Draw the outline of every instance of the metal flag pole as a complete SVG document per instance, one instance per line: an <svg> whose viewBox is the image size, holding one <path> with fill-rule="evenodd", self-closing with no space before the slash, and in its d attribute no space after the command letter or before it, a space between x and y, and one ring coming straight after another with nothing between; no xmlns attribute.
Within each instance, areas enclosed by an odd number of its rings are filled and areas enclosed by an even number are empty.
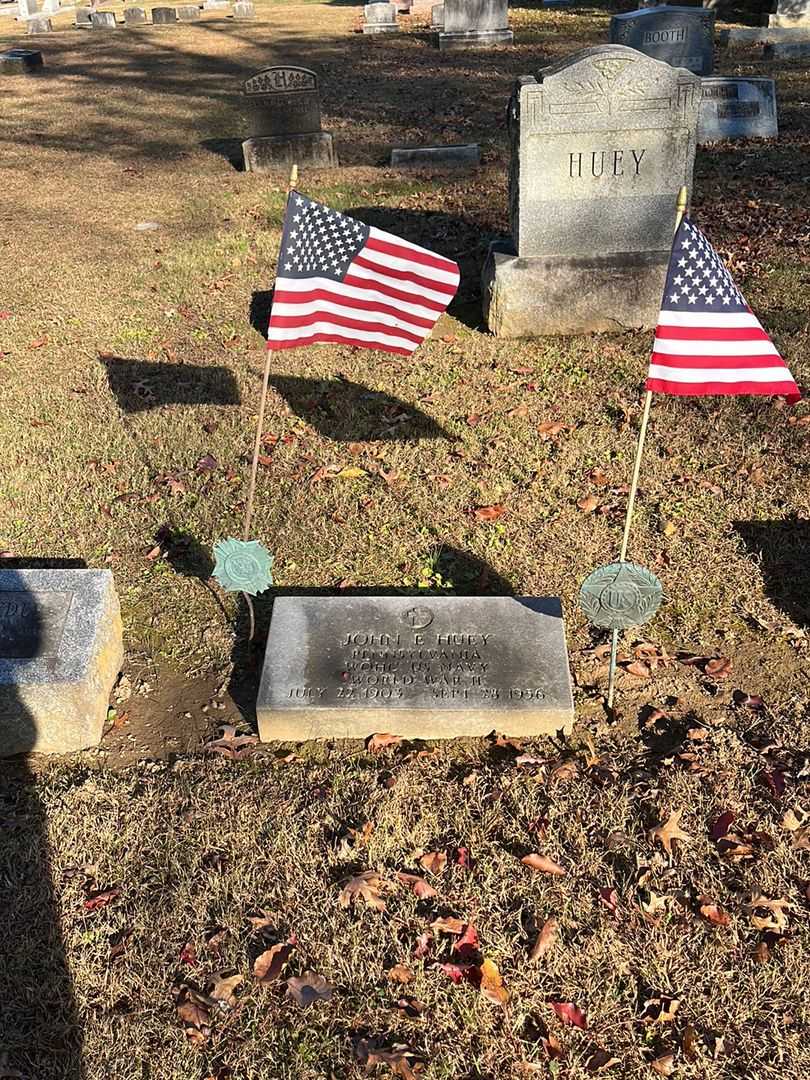
<svg viewBox="0 0 810 1080"><path fill-rule="evenodd" d="M652 401L652 391L647 390L645 397L632 478L627 507L623 537L619 559L619 563L624 563L626 559L643 454ZM612 710L615 687L615 679L619 632L619 628L614 628L612 632L607 706ZM676 217L673 237L677 232L687 208L687 188L683 185L678 192Z"/></svg>
<svg viewBox="0 0 810 1080"><path fill-rule="evenodd" d="M268 347L265 351L265 363L262 388L257 422L243 531L243 540L247 542L249 538L254 506L255 493L261 444L271 368L271 351ZM250 629L249 640L253 640L255 629L255 616L252 602L250 597L247 593L243 593L248 608L250 619ZM298 179L298 165L293 163L291 170L287 188L287 197L294 188Z"/></svg>

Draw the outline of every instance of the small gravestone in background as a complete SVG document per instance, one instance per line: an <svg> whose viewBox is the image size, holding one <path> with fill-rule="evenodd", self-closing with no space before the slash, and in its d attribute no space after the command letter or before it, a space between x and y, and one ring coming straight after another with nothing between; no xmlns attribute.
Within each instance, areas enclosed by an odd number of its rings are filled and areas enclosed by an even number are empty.
<svg viewBox="0 0 810 1080"><path fill-rule="evenodd" d="M308 69L292 66L275 66L258 72L244 82L243 91L251 136L242 143L246 171L255 172L269 171L294 164L329 167L338 165L332 135L321 130L321 112L317 75Z"/></svg>
<svg viewBox="0 0 810 1080"><path fill-rule="evenodd" d="M256 17L255 6L250 0L237 0L233 7L233 17L237 20L251 20Z"/></svg>
<svg viewBox="0 0 810 1080"><path fill-rule="evenodd" d="M91 16L92 30L114 30L117 26L116 17L114 12L106 11L93 11Z"/></svg>
<svg viewBox="0 0 810 1080"><path fill-rule="evenodd" d="M75 12L75 26L78 28L92 28L92 9L88 7L76 7Z"/></svg>
<svg viewBox="0 0 810 1080"><path fill-rule="evenodd" d="M491 331L498 336L519 337L583 333L651 327L656 323L672 240L678 191L683 184L691 192L701 78L622 46L605 45L585 50L516 83L509 108L511 155L509 198L512 240L491 245L483 274L483 310Z"/></svg>
<svg viewBox="0 0 810 1080"><path fill-rule="evenodd" d="M480 149L477 143L451 146L440 146L392 149L390 163L392 167L403 168L425 168L433 170L468 170L476 168L480 163Z"/></svg>
<svg viewBox="0 0 810 1080"><path fill-rule="evenodd" d="M434 43L442 50L457 48L486 47L497 44L512 44L514 36L508 25L508 0L444 0L442 30L434 37Z"/></svg>
<svg viewBox="0 0 810 1080"><path fill-rule="evenodd" d="M768 24L769 28L810 28L810 0L778 0L776 12L769 15Z"/></svg>
<svg viewBox="0 0 810 1080"><path fill-rule="evenodd" d="M39 72L43 66L43 57L40 51L22 48L11 48L0 53L0 74L33 74Z"/></svg>
<svg viewBox="0 0 810 1080"><path fill-rule="evenodd" d="M613 16L610 25L610 42L633 48L653 58L704 76L711 75L713 68L714 11L684 6L661 5L651 8L633 11Z"/></svg>
<svg viewBox="0 0 810 1080"><path fill-rule="evenodd" d="M361 30L365 34L381 34L398 32L400 28L397 22L397 7L395 3L375 2L364 5L364 19Z"/></svg>
<svg viewBox="0 0 810 1080"><path fill-rule="evenodd" d="M60 0L43 0L41 11L43 15L48 15L57 14L60 9Z"/></svg>
<svg viewBox="0 0 810 1080"><path fill-rule="evenodd" d="M209 11L210 10L219 10L228 9L230 5L228 0L205 0L203 6L203 10Z"/></svg>
<svg viewBox="0 0 810 1080"><path fill-rule="evenodd" d="M433 29L439 29L443 26L444 10L444 5L443 4L434 4L431 9L431 24Z"/></svg>
<svg viewBox="0 0 810 1080"><path fill-rule="evenodd" d="M799 59L810 58L810 40L782 41L766 44L763 51L763 60Z"/></svg>
<svg viewBox="0 0 810 1080"><path fill-rule="evenodd" d="M412 6L412 0L397 0L396 6L398 14L410 14Z"/></svg>
<svg viewBox="0 0 810 1080"><path fill-rule="evenodd" d="M375 732L430 739L485 735L494 730L516 736L570 731L573 723L572 691L561 606L557 598L467 597L285 597L275 599L257 705L260 737L265 741L325 738L363 738Z"/></svg>
<svg viewBox="0 0 810 1080"><path fill-rule="evenodd" d="M719 32L718 41L721 49L747 48L755 45L810 40L810 24L803 26L797 26L793 28L783 28L751 27L726 29Z"/></svg>
<svg viewBox="0 0 810 1080"><path fill-rule="evenodd" d="M174 24L177 20L176 8L172 7L156 7L151 9L151 16L153 25L161 25Z"/></svg>
<svg viewBox="0 0 810 1080"><path fill-rule="evenodd" d="M39 10L37 0L18 0L18 17L20 20L24 20L36 14Z"/></svg>
<svg viewBox="0 0 810 1080"><path fill-rule="evenodd" d="M199 21L201 18L200 8L196 4L192 5L178 5L176 9L178 21L185 22Z"/></svg>
<svg viewBox="0 0 810 1080"><path fill-rule="evenodd" d="M123 660L121 615L111 572L103 570L0 570L0 757L29 751L66 753L98 744L107 715L110 694Z"/></svg>
<svg viewBox="0 0 810 1080"><path fill-rule="evenodd" d="M702 95L698 125L698 145L722 139L777 138L778 134L775 87L774 80L765 78L731 77L710 77L702 80Z"/></svg>
<svg viewBox="0 0 810 1080"><path fill-rule="evenodd" d="M138 26L147 24L146 9L141 7L129 7L124 9L124 16L125 24L129 27Z"/></svg>
<svg viewBox="0 0 810 1080"><path fill-rule="evenodd" d="M36 15L30 17L27 21L27 30L28 34L39 34L52 32L52 24L50 19L43 16Z"/></svg>

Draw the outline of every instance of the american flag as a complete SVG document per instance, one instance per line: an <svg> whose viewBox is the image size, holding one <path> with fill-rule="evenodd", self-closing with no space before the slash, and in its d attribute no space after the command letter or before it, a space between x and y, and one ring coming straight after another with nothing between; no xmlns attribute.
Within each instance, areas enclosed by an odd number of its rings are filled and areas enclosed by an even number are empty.
<svg viewBox="0 0 810 1080"><path fill-rule="evenodd" d="M646 386L648 390L675 395L782 395L792 404L800 399L798 387L784 362L762 326L747 304L720 257L700 230L684 217L675 235Z"/></svg>
<svg viewBox="0 0 810 1080"><path fill-rule="evenodd" d="M288 196L276 284L268 330L269 349L288 349L320 342L334 342L410 355L425 339L456 293L460 277L457 263L356 220L293 191Z"/></svg>

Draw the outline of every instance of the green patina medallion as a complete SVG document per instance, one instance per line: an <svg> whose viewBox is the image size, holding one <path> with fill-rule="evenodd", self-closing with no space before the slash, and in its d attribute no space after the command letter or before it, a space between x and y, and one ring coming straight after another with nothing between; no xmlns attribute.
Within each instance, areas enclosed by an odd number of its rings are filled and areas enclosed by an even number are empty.
<svg viewBox="0 0 810 1080"><path fill-rule="evenodd" d="M658 610L663 596L663 588L658 578L646 568L631 562L607 564L594 570L583 583L580 592L580 606L590 622L597 626L610 629L625 629L642 625L650 620Z"/></svg>
<svg viewBox="0 0 810 1080"><path fill-rule="evenodd" d="M273 583L272 574L273 557L259 541L242 541L232 538L218 542L214 547L215 565L213 576L226 591L238 591L253 595L263 592Z"/></svg>

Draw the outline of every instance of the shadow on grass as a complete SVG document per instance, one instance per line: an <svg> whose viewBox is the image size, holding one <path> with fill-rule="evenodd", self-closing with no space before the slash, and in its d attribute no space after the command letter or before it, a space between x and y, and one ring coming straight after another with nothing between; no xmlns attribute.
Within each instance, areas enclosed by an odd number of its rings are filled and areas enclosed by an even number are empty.
<svg viewBox="0 0 810 1080"><path fill-rule="evenodd" d="M120 408L127 413L136 413L169 404L202 405L239 405L241 398L236 380L231 370L223 366L204 366L111 357L101 361L107 372L110 387Z"/></svg>
<svg viewBox="0 0 810 1080"><path fill-rule="evenodd" d="M235 171L241 172L245 171L244 157L242 147L242 140L237 138L209 138L201 141L199 145L205 149L225 159L232 166Z"/></svg>
<svg viewBox="0 0 810 1080"><path fill-rule="evenodd" d="M810 521L792 518L781 521L736 521L734 528L757 563L768 598L799 627L810 628Z"/></svg>
<svg viewBox="0 0 810 1080"><path fill-rule="evenodd" d="M11 1077L35 1077L39 1080L82 1080L82 1034L62 937L49 856L45 811L37 792L36 780L23 756L0 762L0 910L2 917L0 940L0 1075ZM44 634L38 608L34 606L25 627L25 655L15 661L0 659L0 683L4 688L0 712L0 745L22 756L35 746L37 733L36 718L14 688L13 678L28 657L38 655ZM72 560L47 560L50 566L76 562ZM20 591L26 591L21 578Z"/></svg>

